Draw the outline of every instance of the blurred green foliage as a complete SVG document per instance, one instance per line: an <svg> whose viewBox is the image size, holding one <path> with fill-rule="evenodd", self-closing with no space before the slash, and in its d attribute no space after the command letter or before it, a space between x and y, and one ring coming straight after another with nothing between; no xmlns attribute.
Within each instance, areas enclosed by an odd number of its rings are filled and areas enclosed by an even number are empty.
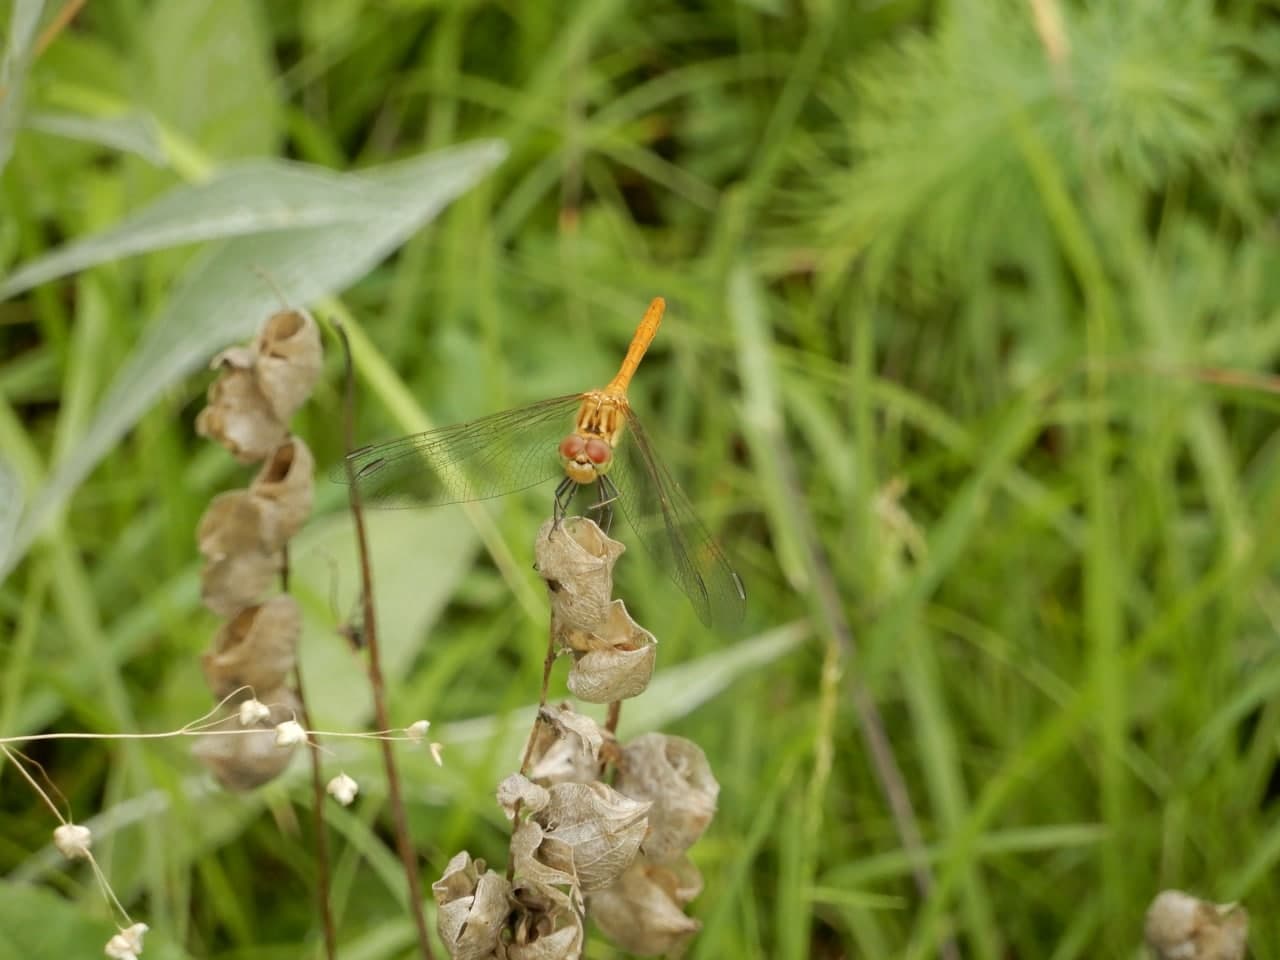
<svg viewBox="0 0 1280 960"><path fill-rule="evenodd" d="M650 296L666 295L670 314L632 390L651 435L739 566L749 592L748 624L739 637L711 634L637 550L623 558L624 597L661 642L656 686L623 712L633 731L657 724L698 741L721 777L720 815L694 854L706 878L693 957L930 956L951 936L965 957L1135 955L1149 899L1171 885L1251 910L1253 957L1280 957L1280 643L1280 461L1276 367L1280 344L1280 8L1264 0L1063 0L623 2L95 0L33 57L58 5L9 0L0 142L0 266L6 273L123 221L167 192L187 230L270 206L275 189L199 213L181 186L221 175L273 184L269 157L394 178L392 163L485 137L509 151L493 172L480 161L372 196L367 215L315 229L254 223L203 248L107 250L96 265L0 301L0 548L16 566L0 584L0 732L177 728L209 708L198 665L214 621L199 607L193 529L210 497L246 475L190 427L208 380L192 367L255 326L276 295L251 267L277 265L279 288L348 317L362 335L360 435L371 441L604 382ZM472 510L380 519L375 538L397 721L426 716L458 741L443 771L408 758L414 828L430 880L458 848L502 863L507 835L491 791L516 760L541 668L546 623L529 547L550 495L539 490ZM124 900L156 930L157 954L254 958L317 955L304 786L298 778L246 798L209 792L181 741L136 746L72 743L31 747L79 820L102 814L104 865ZM347 752L365 799L329 815L339 838L334 896L346 957L403 956L411 938L371 755ZM355 595L339 492L328 488L298 562L316 714L332 727L368 724L352 657L332 634ZM48 856L49 813L9 767L0 769L0 868L12 886L39 879L95 920L97 950L111 928L89 876ZM935 891L922 899L859 730L855 684L878 702L927 844ZM338 362L295 427L326 465L340 456ZM156 353L136 411L118 401L160 328L177 352ZM352 174L295 200L303 216L365 181ZM424 204L404 245L387 218L414 197ZM55 925L68 907L26 890L37 924ZM37 525L30 507L62 483ZM815 586L835 582L835 609Z"/></svg>

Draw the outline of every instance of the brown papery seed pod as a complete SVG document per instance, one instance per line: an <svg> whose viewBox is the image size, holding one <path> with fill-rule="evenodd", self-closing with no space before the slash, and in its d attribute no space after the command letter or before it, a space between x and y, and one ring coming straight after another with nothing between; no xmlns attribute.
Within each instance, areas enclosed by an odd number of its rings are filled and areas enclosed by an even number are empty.
<svg viewBox="0 0 1280 960"><path fill-rule="evenodd" d="M196 417L196 429L199 434L220 443L241 463L260 462L284 441L288 432L260 388L253 364L251 353L243 348L232 348L216 356L211 366L222 371L208 389L206 406Z"/></svg>
<svg viewBox="0 0 1280 960"><path fill-rule="evenodd" d="M281 554L254 550L242 553L228 553L206 562L201 571L202 601L209 610L222 617L230 617L259 602L272 588L282 564Z"/></svg>
<svg viewBox="0 0 1280 960"><path fill-rule="evenodd" d="M609 703L635 697L646 689L652 677L656 660L656 638L632 619L622 600L614 600L610 607L609 617L592 632L574 631L564 633L564 642L575 651L575 663L567 679L568 688L575 696L589 703Z"/></svg>
<svg viewBox="0 0 1280 960"><path fill-rule="evenodd" d="M497 800L509 820L513 820L519 811L526 816L544 809L550 802L550 795L547 789L534 783L520 773L511 773L499 784L496 795Z"/></svg>
<svg viewBox="0 0 1280 960"><path fill-rule="evenodd" d="M275 730L243 727L236 719L219 726L221 731L246 730L250 732L234 735L212 735L199 737L192 749L193 753L226 790L245 791L258 787L282 774L293 757L294 748L277 746ZM296 696L285 687L267 693L260 698L270 707L271 723L283 722L291 717L297 709Z"/></svg>
<svg viewBox="0 0 1280 960"><path fill-rule="evenodd" d="M246 685L256 691L272 690L284 684L296 661L296 650L301 631L301 614L297 603L290 595L279 595L260 605L243 610L220 628L215 635L212 651L201 658L207 682L216 697L225 697Z"/></svg>
<svg viewBox="0 0 1280 960"><path fill-rule="evenodd" d="M285 310L277 313L268 318L254 344L257 357L255 368L259 387L268 400L277 419L284 424L308 398L320 374L322 366L322 351L319 332L315 321L305 310Z"/></svg>
<svg viewBox="0 0 1280 960"><path fill-rule="evenodd" d="M683 738L651 732L636 739L623 748L616 788L628 796L654 803L649 816L651 832L642 845L646 856L653 861L663 862L677 859L701 836L715 813L719 785L712 773L705 754L697 744Z"/></svg>
<svg viewBox="0 0 1280 960"><path fill-rule="evenodd" d="M602 889L612 883L634 860L648 828L647 815L651 804L627 797L604 783L558 783L549 788L550 801L546 808L533 815L532 820L543 828L544 836L536 855L552 866L564 870L564 860L559 851L568 848L570 869L576 874L578 888L584 891ZM556 856L543 858L548 853Z"/></svg>
<svg viewBox="0 0 1280 960"><path fill-rule="evenodd" d="M1215 904L1176 890L1169 890L1159 893L1148 909L1145 922L1145 941L1159 960L1244 960L1247 948L1248 915L1244 908L1236 904Z"/></svg>
<svg viewBox="0 0 1280 960"><path fill-rule="evenodd" d="M567 960L581 956L584 936L581 903L575 890L567 894L551 886L533 881L521 881L515 885L512 899L516 905L511 941L506 944L506 960Z"/></svg>
<svg viewBox="0 0 1280 960"><path fill-rule="evenodd" d="M509 853L513 866L513 875L522 881L554 886L575 887L579 885L579 879L575 866L573 848L562 840L548 836L546 830L538 823L532 820L524 820L517 825L510 842Z"/></svg>
<svg viewBox="0 0 1280 960"><path fill-rule="evenodd" d="M700 922L684 914L679 896L680 879L675 873L639 858L615 883L605 890L589 895L588 905L592 918L610 940L627 951L639 955L678 955L700 927Z"/></svg>
<svg viewBox="0 0 1280 960"><path fill-rule="evenodd" d="M437 930L451 957L457 960L483 960L498 956L499 939L510 911L509 900L512 885L502 875L492 870L485 870L484 860L472 861L468 852L462 851L449 862L440 880L433 884L432 891L437 904Z"/></svg>
<svg viewBox="0 0 1280 960"><path fill-rule="evenodd" d="M278 549L298 532L311 513L314 495L314 459L306 444L297 436L290 436L264 463L250 485L248 493L254 501L263 520L263 538L271 549Z"/></svg>
<svg viewBox="0 0 1280 960"><path fill-rule="evenodd" d="M214 497L201 517L197 530L197 544L199 552L207 559L216 560L231 554L263 552L264 518L259 504L244 489L222 492Z"/></svg>
<svg viewBox="0 0 1280 960"><path fill-rule="evenodd" d="M598 778L600 751L606 737L611 739L612 735L601 729L592 718L574 712L568 704L540 708L538 721L531 732L532 743L529 747L529 779L544 786L566 782L590 782Z"/></svg>
<svg viewBox="0 0 1280 960"><path fill-rule="evenodd" d="M566 629L590 630L608 617L612 593L612 568L625 548L621 542L609 539L592 520L571 516L558 522L548 521L540 529L535 545L536 564L540 575L547 584L553 616Z"/></svg>

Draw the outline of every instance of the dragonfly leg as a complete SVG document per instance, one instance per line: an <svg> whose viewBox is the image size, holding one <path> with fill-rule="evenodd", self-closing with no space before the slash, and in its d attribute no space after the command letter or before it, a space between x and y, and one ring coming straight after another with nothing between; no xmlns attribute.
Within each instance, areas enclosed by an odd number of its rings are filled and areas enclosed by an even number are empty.
<svg viewBox="0 0 1280 960"><path fill-rule="evenodd" d="M555 490L554 509L553 517L554 521L554 527L557 528L566 515L579 485L571 478L567 476L560 483Z"/></svg>
<svg viewBox="0 0 1280 960"><path fill-rule="evenodd" d="M592 506L598 515L597 522L607 536L610 531L614 515L613 504L618 500L618 492L616 487L607 475L600 475L597 481L597 502Z"/></svg>

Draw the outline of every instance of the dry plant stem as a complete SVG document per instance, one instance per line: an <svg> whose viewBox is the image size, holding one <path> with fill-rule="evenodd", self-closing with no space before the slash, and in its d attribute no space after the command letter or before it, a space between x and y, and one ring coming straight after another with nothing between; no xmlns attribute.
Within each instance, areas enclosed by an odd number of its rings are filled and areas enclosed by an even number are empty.
<svg viewBox="0 0 1280 960"><path fill-rule="evenodd" d="M555 657L555 646L553 636L549 641L547 658L544 667L544 673L539 708L535 715L533 723L519 767L519 772L523 777L528 775L539 724L543 722L541 708L545 706L551 666ZM512 817L512 826L513 836L520 823L520 816L522 803L518 798L513 806ZM509 855L506 870L506 877L509 882L514 879L515 858Z"/></svg>
<svg viewBox="0 0 1280 960"><path fill-rule="evenodd" d="M605 727L608 732L615 735L619 724L622 705L622 701L614 701L609 704Z"/></svg>
<svg viewBox="0 0 1280 960"><path fill-rule="evenodd" d="M308 751L312 788L312 822L316 855L317 877L316 898L324 935L326 957L330 960L337 960L336 928L330 905L330 872L328 840L324 817L325 793L321 764L321 749L314 733L308 740ZM294 667L295 689L303 725L308 730L314 730L307 703L300 661ZM290 574L289 551L287 543L282 546L281 590L288 593Z"/></svg>
<svg viewBox="0 0 1280 960"><path fill-rule="evenodd" d="M556 647L553 627L548 633L548 644L544 663L538 710L535 715L524 753L519 768L520 775L528 775L538 727L542 720L541 709L546 706L551 672L556 658ZM521 802L517 800L513 808L512 823L513 836L520 823ZM514 878L515 857L508 857L506 872L506 879L511 882Z"/></svg>
<svg viewBox="0 0 1280 960"><path fill-rule="evenodd" d="M349 502L355 529L361 576L364 636L369 654L369 675L377 726L383 729L390 728L380 657L371 569L362 506L351 460L344 460L348 475ZM421 884L415 854L410 836L393 749L389 742L381 741L381 747L398 850L404 867L408 887L410 912L414 919L421 955L428 960L434 959L422 902ZM354 449L354 372L351 348L345 329L337 320L334 325L343 349L345 376L345 390L343 420L345 452Z"/></svg>
<svg viewBox="0 0 1280 960"><path fill-rule="evenodd" d="M316 854L317 876L316 900L322 923L327 959L336 960L337 956L336 929L330 906L330 873L328 839L324 816L325 792L321 763L321 750L316 735L308 738L308 750L312 789L312 821ZM295 689L303 725L310 731L313 727L305 695L300 664L295 666Z"/></svg>
<svg viewBox="0 0 1280 960"><path fill-rule="evenodd" d="M549 630L549 636L547 650L544 662L539 702L539 708L546 705L551 673L557 656L554 634L554 630ZM521 772L526 772L522 763ZM528 758L528 751L526 751L526 763ZM537 719L534 721L536 727Z"/></svg>
<svg viewBox="0 0 1280 960"><path fill-rule="evenodd" d="M34 57L40 57L61 32L66 28L85 5L88 0L68 0L37 38L34 48Z"/></svg>

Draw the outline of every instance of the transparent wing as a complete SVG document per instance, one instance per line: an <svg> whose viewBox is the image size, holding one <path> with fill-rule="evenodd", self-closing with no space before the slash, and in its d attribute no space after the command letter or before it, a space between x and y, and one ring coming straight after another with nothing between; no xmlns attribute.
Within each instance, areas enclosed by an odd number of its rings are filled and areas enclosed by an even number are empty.
<svg viewBox="0 0 1280 960"><path fill-rule="evenodd" d="M581 393L548 400L474 420L360 448L348 455L363 502L373 506L426 506L493 498L564 476L557 445L573 428ZM345 464L338 464L329 474L336 482L348 482Z"/></svg>
<svg viewBox="0 0 1280 960"><path fill-rule="evenodd" d="M625 407L628 431L620 439L608 477L616 488L622 512L650 553L689 597L703 622L708 625L731 625L741 621L745 608L745 593L741 580L720 547L698 518L688 498L653 452L643 428L629 407Z"/></svg>

